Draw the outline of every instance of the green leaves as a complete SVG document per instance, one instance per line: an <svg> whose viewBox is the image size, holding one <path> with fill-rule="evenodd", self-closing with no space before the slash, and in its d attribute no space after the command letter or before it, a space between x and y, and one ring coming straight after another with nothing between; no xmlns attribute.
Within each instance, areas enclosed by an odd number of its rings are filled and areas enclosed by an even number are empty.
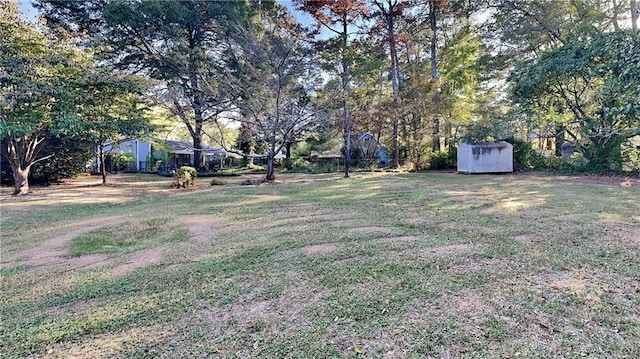
<svg viewBox="0 0 640 359"><path fill-rule="evenodd" d="M544 53L538 59L519 65L511 75L512 89L512 99L537 116L543 118L553 113L570 115L567 126L581 134L582 140L590 150L586 155L594 162L603 160L601 156L614 159L609 153L619 151L619 138L625 138L635 133L640 126L640 40L636 34L626 31L617 31L578 38L561 47ZM618 164L606 163L609 167Z"/></svg>

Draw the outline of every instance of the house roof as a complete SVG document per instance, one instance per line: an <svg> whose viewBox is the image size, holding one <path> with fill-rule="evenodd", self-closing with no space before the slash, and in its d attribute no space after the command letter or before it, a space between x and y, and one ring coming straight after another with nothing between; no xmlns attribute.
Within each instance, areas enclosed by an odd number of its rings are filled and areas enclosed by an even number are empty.
<svg viewBox="0 0 640 359"><path fill-rule="evenodd" d="M191 143L187 142L172 140L157 141L163 143L169 146L171 150L171 153L178 154L193 154L195 151L195 149ZM209 145L203 144L202 147L202 151L206 154L214 154L225 155L228 153L222 148L215 148Z"/></svg>

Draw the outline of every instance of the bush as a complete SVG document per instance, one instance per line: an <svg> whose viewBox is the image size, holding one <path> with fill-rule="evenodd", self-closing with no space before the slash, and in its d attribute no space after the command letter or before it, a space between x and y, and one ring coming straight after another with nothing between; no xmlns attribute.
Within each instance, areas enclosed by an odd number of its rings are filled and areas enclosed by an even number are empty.
<svg viewBox="0 0 640 359"><path fill-rule="evenodd" d="M194 167L186 166L182 166L176 171L173 177L173 187L178 188L185 188L194 185L195 179L197 175L197 171Z"/></svg>
<svg viewBox="0 0 640 359"><path fill-rule="evenodd" d="M429 169L434 170L438 170L451 169L456 168L457 156L457 150L455 147L451 147L448 152L437 152L429 154Z"/></svg>
<svg viewBox="0 0 640 359"><path fill-rule="evenodd" d="M309 162L302 158L294 158L296 159L290 158L292 159L287 159L283 162L283 166L287 171L294 172L309 172L311 166L310 162Z"/></svg>
<svg viewBox="0 0 640 359"><path fill-rule="evenodd" d="M226 184L226 182L220 179L216 178L212 178L211 182L210 183L211 186L224 185Z"/></svg>
<svg viewBox="0 0 640 359"><path fill-rule="evenodd" d="M121 152L119 153L114 153L110 155L113 167L113 170L117 171L121 171L128 170L128 168L132 163L135 170L135 155L131 152Z"/></svg>
<svg viewBox="0 0 640 359"><path fill-rule="evenodd" d="M513 159L515 168L523 170L530 170L534 168L546 167L548 165L545 160L544 156L534 149L532 148L531 144L523 140L512 138L504 140L513 145Z"/></svg>

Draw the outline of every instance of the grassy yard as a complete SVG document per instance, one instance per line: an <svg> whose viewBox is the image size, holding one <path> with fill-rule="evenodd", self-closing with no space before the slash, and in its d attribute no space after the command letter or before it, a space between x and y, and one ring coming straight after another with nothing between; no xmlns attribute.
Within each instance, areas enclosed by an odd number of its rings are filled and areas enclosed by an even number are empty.
<svg viewBox="0 0 640 359"><path fill-rule="evenodd" d="M1 213L2 276L0 352L1 358L279 358L583 358L640 358L640 193L639 188L581 183L569 180L523 176L373 173L356 175L347 181L334 175L283 176L276 185L241 186L229 179L227 185L209 186L206 178L192 191L167 190L170 180L133 176L109 187L72 188L61 192L42 192L26 199L3 198Z"/></svg>

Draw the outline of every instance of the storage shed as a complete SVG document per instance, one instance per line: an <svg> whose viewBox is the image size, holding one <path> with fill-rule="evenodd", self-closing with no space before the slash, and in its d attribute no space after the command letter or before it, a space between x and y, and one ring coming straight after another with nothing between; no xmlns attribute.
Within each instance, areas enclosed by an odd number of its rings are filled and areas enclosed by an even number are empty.
<svg viewBox="0 0 640 359"><path fill-rule="evenodd" d="M462 143L457 150L457 171L463 173L504 173L513 172L513 146L509 143L503 141L499 142L467 143Z"/></svg>

